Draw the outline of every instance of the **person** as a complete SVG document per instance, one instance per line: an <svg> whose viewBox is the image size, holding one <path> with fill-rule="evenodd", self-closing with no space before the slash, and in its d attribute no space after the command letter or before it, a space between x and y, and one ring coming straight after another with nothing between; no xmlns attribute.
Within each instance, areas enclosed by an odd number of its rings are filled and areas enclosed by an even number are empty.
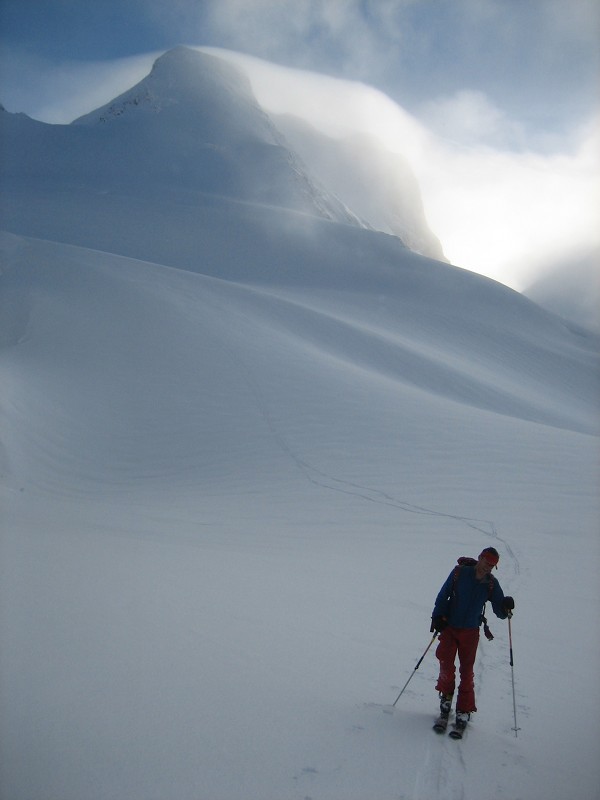
<svg viewBox="0 0 600 800"><path fill-rule="evenodd" d="M455 567L437 595L432 615L431 632L439 632L439 642L436 652L440 668L436 689L439 693L440 703L440 715L443 725L448 721L455 689L456 672L455 660L458 653L460 669L460 680L457 697L455 729L462 732L476 708L474 684L474 665L479 639L479 628L484 619L482 610L489 599L495 615L505 620L515 607L513 598L504 594L498 580L490 573L499 563L499 553L494 547L487 547L480 554L477 560L465 559L472 564Z"/></svg>

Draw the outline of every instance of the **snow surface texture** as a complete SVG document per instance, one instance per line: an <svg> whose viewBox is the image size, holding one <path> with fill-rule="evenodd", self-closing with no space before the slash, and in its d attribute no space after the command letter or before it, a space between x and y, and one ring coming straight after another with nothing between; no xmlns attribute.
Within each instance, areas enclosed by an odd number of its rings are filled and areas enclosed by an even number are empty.
<svg viewBox="0 0 600 800"><path fill-rule="evenodd" d="M212 59L179 50L167 55L147 106L120 100L74 126L45 126L3 113L3 124L16 127L24 157L5 165L0 304L1 386L0 732L1 796L15 800L192 800L404 800L597 798L599 720L598 337L570 326L504 286L409 251L399 239L367 229L325 189L318 189L249 99L244 83ZM515 738L506 622L489 620L496 639L481 644L476 667L479 712L461 744L434 734L436 660L430 651L394 710L391 705L430 639L429 619L435 595L458 555L474 555L491 543L501 551L499 581L516 600L513 637L519 738ZM214 160L210 132L223 133L225 155ZM183 155L185 141L199 163L193 176Z"/></svg>

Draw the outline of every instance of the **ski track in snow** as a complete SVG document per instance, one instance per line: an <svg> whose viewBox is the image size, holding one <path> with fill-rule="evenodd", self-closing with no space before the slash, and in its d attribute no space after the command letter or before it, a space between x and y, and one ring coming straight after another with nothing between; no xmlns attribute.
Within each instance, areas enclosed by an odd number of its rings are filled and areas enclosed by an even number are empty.
<svg viewBox="0 0 600 800"><path fill-rule="evenodd" d="M393 496L387 492L333 476L306 461L295 452L278 429L270 412L268 403L259 383L246 363L235 353L221 344L229 359L235 363L255 399L257 407L280 450L294 463L309 482L324 489L360 497L366 501L393 507L407 513L451 519L461 523L491 539L502 543L511 561L514 575L520 574L520 565L517 557L507 540L499 536L494 521L458 515L414 504Z"/></svg>
<svg viewBox="0 0 600 800"><path fill-rule="evenodd" d="M447 734L436 734L432 732L432 736L428 743L423 763L416 774L411 800L464 800L464 774L466 769L460 744L449 740ZM458 761L458 770L456 765Z"/></svg>

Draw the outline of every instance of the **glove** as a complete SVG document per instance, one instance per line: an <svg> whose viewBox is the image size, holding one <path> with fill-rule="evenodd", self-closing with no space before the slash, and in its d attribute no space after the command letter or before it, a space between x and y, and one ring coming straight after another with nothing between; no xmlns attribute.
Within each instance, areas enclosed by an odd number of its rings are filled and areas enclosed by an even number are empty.
<svg viewBox="0 0 600 800"><path fill-rule="evenodd" d="M513 610L515 606L514 599L510 596L505 596L503 603L505 611L511 611Z"/></svg>
<svg viewBox="0 0 600 800"><path fill-rule="evenodd" d="M445 617L440 616L432 617L432 624L431 622L430 632L435 632L440 633L447 627L448 623Z"/></svg>

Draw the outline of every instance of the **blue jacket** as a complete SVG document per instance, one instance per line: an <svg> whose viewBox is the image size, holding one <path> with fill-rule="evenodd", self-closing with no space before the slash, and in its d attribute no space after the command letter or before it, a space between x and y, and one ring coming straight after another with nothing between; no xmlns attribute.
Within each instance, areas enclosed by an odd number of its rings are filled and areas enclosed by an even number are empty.
<svg viewBox="0 0 600 800"><path fill-rule="evenodd" d="M454 568L437 596L432 617L442 616L447 619L450 626L458 628L479 628L481 621L481 617L485 603L490 600L494 612L497 617L504 619L508 616L503 604L504 594L497 579L491 575L485 575L481 581L477 580L474 566L461 566L455 583ZM489 587L490 577L493 583L491 598L489 596Z"/></svg>

